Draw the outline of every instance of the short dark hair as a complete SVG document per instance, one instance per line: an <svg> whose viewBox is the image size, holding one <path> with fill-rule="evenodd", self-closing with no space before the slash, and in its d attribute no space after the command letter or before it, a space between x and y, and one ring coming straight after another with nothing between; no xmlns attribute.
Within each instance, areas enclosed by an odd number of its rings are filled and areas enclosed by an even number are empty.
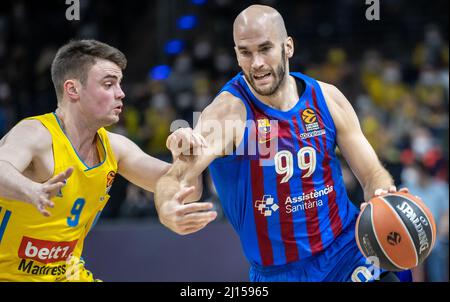
<svg viewBox="0 0 450 302"><path fill-rule="evenodd" d="M118 65L123 70L126 68L127 60L124 54L117 49L107 44L94 40L72 40L61 47L57 52L51 66L51 75L58 100L62 99L63 91L63 85L66 80L72 78L78 79L83 85L86 83L88 72L92 66L96 64L96 59L102 59L110 61Z"/></svg>

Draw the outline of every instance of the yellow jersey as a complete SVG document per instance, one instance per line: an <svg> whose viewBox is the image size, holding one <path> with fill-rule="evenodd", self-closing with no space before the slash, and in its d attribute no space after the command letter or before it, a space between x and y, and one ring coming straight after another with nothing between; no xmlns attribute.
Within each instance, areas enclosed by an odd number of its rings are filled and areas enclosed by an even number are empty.
<svg viewBox="0 0 450 302"><path fill-rule="evenodd" d="M66 184L52 200L55 204L54 208L50 209L51 217L44 217L33 205L20 201L10 200L0 197L0 281L93 281L92 275L81 266L81 272L79 269L84 240L90 229L95 223L110 196L108 194L117 171L117 163L111 148L106 130L102 128L97 131L97 146L100 156L100 163L92 167L88 167L80 158L66 135L55 113L51 113L28 118L38 120L45 126L52 136L52 141L54 165L53 177L71 167L75 168L72 175L68 178Z"/></svg>

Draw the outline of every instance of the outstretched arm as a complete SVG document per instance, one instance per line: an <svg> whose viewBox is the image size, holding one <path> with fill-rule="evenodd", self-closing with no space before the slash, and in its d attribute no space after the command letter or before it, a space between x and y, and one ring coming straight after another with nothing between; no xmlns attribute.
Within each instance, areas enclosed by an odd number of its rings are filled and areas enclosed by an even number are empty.
<svg viewBox="0 0 450 302"><path fill-rule="evenodd" d="M347 99L335 86L323 83L320 83L324 96L336 127L337 135L337 143L341 152L363 188L364 192L364 198L367 202L374 196L389 192L395 192L396 190L392 177L386 169L382 165L374 150L362 132L356 113Z"/></svg>
<svg viewBox="0 0 450 302"><path fill-rule="evenodd" d="M52 139L50 134L40 122L35 120L26 120L17 124L5 137L0 140L0 196L8 199L26 202L35 206L42 215L46 216L50 216L50 212L46 209L48 207L53 208L54 204L50 199L56 195L63 186L66 179L70 177L73 169L71 168L42 183L34 181L23 174L26 169L31 166L38 157L46 152L51 152L52 144Z"/></svg>
<svg viewBox="0 0 450 302"><path fill-rule="evenodd" d="M213 211L207 212L201 212L212 208L212 204L208 203L194 204L185 204L180 196L179 192L186 192L189 188L189 183L204 171L213 160L229 153L232 148L241 138L245 123L245 108L243 104L232 95L226 92L219 95L202 113L199 121L194 131L202 136L206 142L206 146L192 150L193 155L180 155L169 170L158 182L155 194L155 203L161 223L173 231L179 234L189 234L198 231L204 227L210 222L216 218L217 213ZM225 131L225 127L231 124L236 125L240 125L236 131ZM176 146L171 146L171 151L175 153Z"/></svg>
<svg viewBox="0 0 450 302"><path fill-rule="evenodd" d="M129 139L121 135L109 132L108 135L118 163L118 172L129 181L138 186L148 191L153 192L155 191L157 180L168 171L171 165L166 162L153 157L147 154ZM202 181L200 176L191 180L190 185L195 186L195 190L188 195L187 199L190 201L195 201L200 198L202 191ZM189 129L174 139L176 140L187 139L192 146L200 143L192 133L192 129ZM176 135L172 135L169 137L173 137Z"/></svg>

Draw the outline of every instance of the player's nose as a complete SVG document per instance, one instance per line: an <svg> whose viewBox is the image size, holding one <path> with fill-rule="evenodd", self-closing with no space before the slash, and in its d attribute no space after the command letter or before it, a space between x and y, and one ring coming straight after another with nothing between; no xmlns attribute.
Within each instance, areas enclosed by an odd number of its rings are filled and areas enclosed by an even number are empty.
<svg viewBox="0 0 450 302"><path fill-rule="evenodd" d="M121 87L119 87L116 92L116 99L123 99L125 98L125 94Z"/></svg>
<svg viewBox="0 0 450 302"><path fill-rule="evenodd" d="M253 57L252 65L253 66L251 66L253 70L257 70L264 66L264 62L263 57L257 54Z"/></svg>

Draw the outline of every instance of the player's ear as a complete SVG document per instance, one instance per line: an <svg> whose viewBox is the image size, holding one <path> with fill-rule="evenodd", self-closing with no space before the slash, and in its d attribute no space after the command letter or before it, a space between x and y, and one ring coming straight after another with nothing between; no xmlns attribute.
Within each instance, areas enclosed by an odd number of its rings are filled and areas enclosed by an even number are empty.
<svg viewBox="0 0 450 302"><path fill-rule="evenodd" d="M294 54L294 43L292 37L287 37L284 45L285 49L285 51L287 58L292 58Z"/></svg>
<svg viewBox="0 0 450 302"><path fill-rule="evenodd" d="M80 95L79 96L80 90L80 86L78 81L73 79L69 79L64 82L64 92L68 97L69 101L75 101L79 99Z"/></svg>
<svg viewBox="0 0 450 302"><path fill-rule="evenodd" d="M239 67L241 67L241 65L239 61L239 54L238 50L236 46L234 46L234 49L236 57L238 64Z"/></svg>

